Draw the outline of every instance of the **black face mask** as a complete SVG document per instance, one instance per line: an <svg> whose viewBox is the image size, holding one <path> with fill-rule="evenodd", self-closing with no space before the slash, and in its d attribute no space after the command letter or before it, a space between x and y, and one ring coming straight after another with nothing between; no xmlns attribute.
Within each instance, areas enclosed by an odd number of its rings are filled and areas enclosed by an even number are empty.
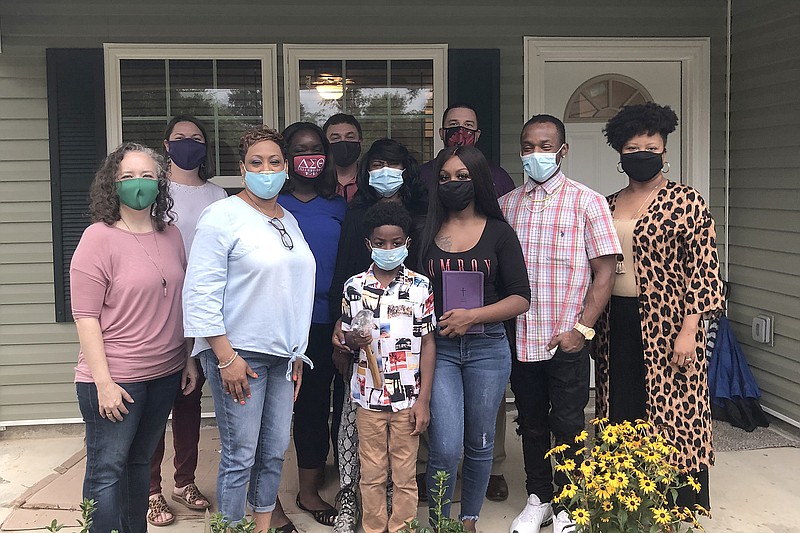
<svg viewBox="0 0 800 533"><path fill-rule="evenodd" d="M358 158L361 152L361 141L340 141L331 144L331 152L334 158L336 165L342 167L347 167L353 164Z"/></svg>
<svg viewBox="0 0 800 533"><path fill-rule="evenodd" d="M646 151L638 151L631 153L621 154L620 160L622 168L627 175L633 180L639 182L647 182L656 176L661 170L663 166L662 157L663 153L659 153Z"/></svg>
<svg viewBox="0 0 800 533"><path fill-rule="evenodd" d="M438 186L438 196L444 206L450 211L457 212L464 210L475 197L474 187L472 181L451 181Z"/></svg>

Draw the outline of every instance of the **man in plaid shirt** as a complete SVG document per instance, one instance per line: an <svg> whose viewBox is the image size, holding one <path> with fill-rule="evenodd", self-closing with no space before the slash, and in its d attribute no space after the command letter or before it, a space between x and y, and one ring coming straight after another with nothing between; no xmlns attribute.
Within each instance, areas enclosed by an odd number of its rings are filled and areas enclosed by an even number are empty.
<svg viewBox="0 0 800 533"><path fill-rule="evenodd" d="M553 533L571 533L575 526L566 507L552 508L550 502L568 481L564 473L553 474L549 458L544 457L551 445L551 432L557 444L568 443L575 449L574 437L584 429L584 409L588 401L590 366L588 354L590 341L594 336L593 325L610 298L617 256L621 250L607 202L603 196L583 185L567 178L559 169L568 152L564 125L558 118L548 115L535 115L524 125L521 135L521 156L526 182L501 198L500 203L507 220L517 232L526 259L532 292L530 309L516 320L516 356L512 366L511 383L518 411L519 432L522 438L528 500L525 507L512 523L510 533L538 533L541 526L553 522Z"/></svg>

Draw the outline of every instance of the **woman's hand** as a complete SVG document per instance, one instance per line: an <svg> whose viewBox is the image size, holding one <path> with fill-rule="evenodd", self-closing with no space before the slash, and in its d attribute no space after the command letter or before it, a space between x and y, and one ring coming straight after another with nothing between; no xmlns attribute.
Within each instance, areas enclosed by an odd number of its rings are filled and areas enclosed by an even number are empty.
<svg viewBox="0 0 800 533"><path fill-rule="evenodd" d="M697 348L696 335L696 328L693 332L692 328L683 327L680 331L675 341L671 361L672 364L679 367L688 365L694 363Z"/></svg>
<svg viewBox="0 0 800 533"><path fill-rule="evenodd" d="M109 381L102 384L96 384L98 397L98 409L100 416L112 422L123 421L123 415L130 413L123 402L134 403L134 401L127 391L113 381Z"/></svg>
<svg viewBox="0 0 800 533"><path fill-rule="evenodd" d="M444 313L439 319L438 324L440 330L439 335L453 338L465 335L468 329L475 324L478 323L476 310L472 309L454 309Z"/></svg>
<svg viewBox="0 0 800 533"><path fill-rule="evenodd" d="M304 362L300 359L296 359L293 364L292 378L294 382L294 402L297 399L300 389L302 382L303 366Z"/></svg>
<svg viewBox="0 0 800 533"><path fill-rule="evenodd" d="M181 389L184 396L191 394L196 389L199 378L199 372L194 358L189 357L183 370L181 378Z"/></svg>
<svg viewBox="0 0 800 533"><path fill-rule="evenodd" d="M411 434L412 436L419 435L425 431L429 425L430 419L429 403L426 401L420 401L419 398L409 410L410 423L414 424L414 429Z"/></svg>
<svg viewBox="0 0 800 533"><path fill-rule="evenodd" d="M350 348L346 344L346 340L344 331L342 329L342 322L341 318L335 322L332 339L332 343L335 349L351 352Z"/></svg>
<svg viewBox="0 0 800 533"><path fill-rule="evenodd" d="M243 405L245 404L245 398L251 398L248 376L254 378L258 378L258 376L241 356L237 356L235 360L228 366L220 371L221 378L223 382L223 389L226 394L231 394L234 400Z"/></svg>

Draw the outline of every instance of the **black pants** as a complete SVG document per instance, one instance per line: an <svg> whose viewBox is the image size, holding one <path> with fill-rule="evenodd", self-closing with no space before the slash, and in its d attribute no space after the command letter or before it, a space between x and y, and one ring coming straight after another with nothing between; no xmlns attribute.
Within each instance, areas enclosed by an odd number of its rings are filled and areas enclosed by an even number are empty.
<svg viewBox="0 0 800 533"><path fill-rule="evenodd" d="M518 433L522 438L524 464L526 475L526 487L528 494L536 494L542 502L552 501L555 481L558 492L568 481L564 473L557 472L553 475L550 459L543 456L551 447L551 432L556 444L569 443L573 451L578 450L573 438L585 428L584 408L588 404L590 367L587 346L578 352L568 353L559 349L551 360L532 362L521 362L514 358L512 363L511 384L518 412Z"/></svg>
<svg viewBox="0 0 800 533"><path fill-rule="evenodd" d="M313 469L324 467L329 452L331 435L334 443L339 424L334 411L334 419L328 427L331 404L331 384L335 376L341 382L342 378L334 369L332 358L332 342L333 324L319 324L313 323L310 330L308 347L305 354L314 362L314 369L304 366L301 386L294 408L294 418L293 437L298 459L298 468ZM339 383L339 391L343 390L343 384Z"/></svg>
<svg viewBox="0 0 800 533"><path fill-rule="evenodd" d="M646 372L643 348L641 321L639 313L638 298L612 296L610 308L609 355L609 418L612 423L619 423L627 420L632 422L638 419L648 420L647 409ZM698 494L688 486L677 490L677 506L694 508L694 504L698 504L708 509L710 505L708 469L703 469L689 473L702 487Z"/></svg>

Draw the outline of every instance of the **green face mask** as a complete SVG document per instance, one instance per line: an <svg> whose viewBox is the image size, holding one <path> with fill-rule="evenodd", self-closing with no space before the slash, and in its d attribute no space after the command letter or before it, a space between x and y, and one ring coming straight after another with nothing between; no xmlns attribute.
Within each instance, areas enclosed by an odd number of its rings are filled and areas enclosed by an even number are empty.
<svg viewBox="0 0 800 533"><path fill-rule="evenodd" d="M155 201L158 195L158 180L139 178L134 178L116 182L117 193L121 203L135 210L142 210L151 206Z"/></svg>

